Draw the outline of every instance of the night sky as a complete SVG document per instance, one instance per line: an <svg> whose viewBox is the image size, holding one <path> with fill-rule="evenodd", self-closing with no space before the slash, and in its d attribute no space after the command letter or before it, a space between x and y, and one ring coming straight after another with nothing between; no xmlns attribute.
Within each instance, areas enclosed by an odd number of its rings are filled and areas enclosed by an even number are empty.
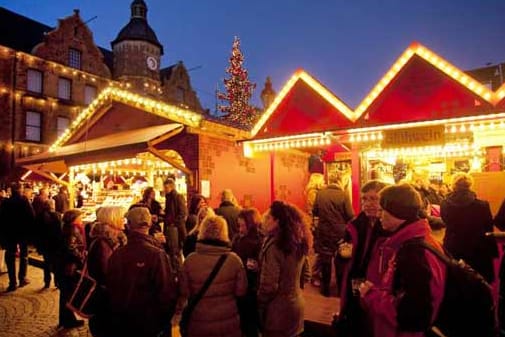
<svg viewBox="0 0 505 337"><path fill-rule="evenodd" d="M215 103L214 92L217 84L222 85L234 35L241 37L245 61L251 80L258 84L254 95L254 103L259 104L259 93L263 87L266 76L271 75L275 89L279 90L296 69L302 67L352 107L356 106L412 41L418 41L462 69L469 69L505 61L505 0L424 0L420 1L390 0L213 0L146 0L149 9L148 20L166 50L161 63L164 68L182 59L188 69L199 67L190 72L192 83L203 105L213 111ZM80 8L83 21L99 16L89 24L97 44L110 49L110 42L128 21L130 14L130 0L0 0L0 5L51 26L56 26L58 18L71 15L74 8Z"/></svg>

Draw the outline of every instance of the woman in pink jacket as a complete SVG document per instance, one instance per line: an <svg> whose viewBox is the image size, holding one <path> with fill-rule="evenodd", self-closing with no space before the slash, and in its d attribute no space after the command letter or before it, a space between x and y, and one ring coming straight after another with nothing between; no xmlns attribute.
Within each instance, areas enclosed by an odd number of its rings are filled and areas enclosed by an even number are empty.
<svg viewBox="0 0 505 337"><path fill-rule="evenodd" d="M435 256L425 249L416 245L405 245L406 242L411 242L415 240L423 240L441 250L440 246L431 235L431 231L426 219L420 219L418 215L422 204L421 198L414 188L408 184L401 184L387 187L380 192L381 224L384 230L391 234L385 241L380 241L374 249L367 272L367 281L361 284L359 288L362 303L370 318L374 337L422 337L430 328L436 316L444 293L445 279L445 265Z"/></svg>

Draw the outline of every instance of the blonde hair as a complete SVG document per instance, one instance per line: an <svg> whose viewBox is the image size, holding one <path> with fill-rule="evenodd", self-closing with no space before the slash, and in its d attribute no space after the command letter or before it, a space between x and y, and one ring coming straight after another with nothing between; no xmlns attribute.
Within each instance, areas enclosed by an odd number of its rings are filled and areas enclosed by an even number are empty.
<svg viewBox="0 0 505 337"><path fill-rule="evenodd" d="M451 184L454 191L466 191L470 190L473 185L474 180L472 176L466 173L462 172L453 175Z"/></svg>
<svg viewBox="0 0 505 337"><path fill-rule="evenodd" d="M118 206L107 206L99 209L97 213L97 222L111 226L118 229L124 229L124 226L126 209L122 207Z"/></svg>
<svg viewBox="0 0 505 337"><path fill-rule="evenodd" d="M319 189L323 187L324 185L324 175L320 173L312 173L309 178L305 191L307 192L312 189Z"/></svg>
<svg viewBox="0 0 505 337"><path fill-rule="evenodd" d="M228 226L226 221L223 217L219 216L209 216L204 219L201 226L198 236L198 240L218 240L224 242L229 242L228 230Z"/></svg>

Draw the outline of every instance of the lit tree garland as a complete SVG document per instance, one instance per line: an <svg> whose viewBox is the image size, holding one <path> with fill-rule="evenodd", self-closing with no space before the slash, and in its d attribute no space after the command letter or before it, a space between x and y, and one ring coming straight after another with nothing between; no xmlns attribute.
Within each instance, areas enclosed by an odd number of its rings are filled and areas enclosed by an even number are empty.
<svg viewBox="0 0 505 337"><path fill-rule="evenodd" d="M219 92L217 98L228 103L225 105L219 105L218 109L225 114L222 118L237 123L246 128L250 128L256 120L257 116L256 109L249 104L255 84L249 81L247 70L243 68L244 57L240 49L240 40L236 36L233 43L232 54L229 61L230 65L225 71L230 75L228 79L224 79L224 84L226 89L226 93Z"/></svg>

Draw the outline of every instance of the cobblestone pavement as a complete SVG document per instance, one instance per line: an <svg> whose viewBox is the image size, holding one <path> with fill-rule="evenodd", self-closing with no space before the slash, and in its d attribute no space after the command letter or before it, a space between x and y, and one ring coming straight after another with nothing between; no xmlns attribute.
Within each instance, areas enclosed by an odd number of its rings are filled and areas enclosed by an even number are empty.
<svg viewBox="0 0 505 337"><path fill-rule="evenodd" d="M18 288L15 292L7 293L5 291L8 285L8 275L4 273L0 275L0 337L92 337L88 330L87 323L84 327L77 329L58 329L59 290L52 284L50 289L43 289L43 270L29 265L27 278L32 282L24 288ZM171 335L174 337L179 337L178 331L175 327Z"/></svg>
<svg viewBox="0 0 505 337"><path fill-rule="evenodd" d="M41 269L30 266L28 268L28 279L32 282L24 288L18 288L15 292L5 293L8 283L8 275L5 273L0 276L0 336L5 337L54 337L58 336L65 337L86 337L91 336L86 325L82 328L66 330L57 328L58 320L59 292L52 284L50 289L43 289L43 273Z"/></svg>
<svg viewBox="0 0 505 337"><path fill-rule="evenodd" d="M48 289L43 289L43 273L41 269L29 265L28 270L28 278L32 282L24 288L18 288L15 292L5 293L8 283L8 277L6 273L0 274L0 337L91 337L87 325L78 329L57 329L58 319L59 291L53 285ZM306 310L306 319L328 325L334 312L338 311L338 303L336 297L326 298L319 295L318 289L308 285L305 290ZM321 336L326 334L313 334L308 331L303 336ZM171 336L179 337L178 331L175 327ZM307 330L312 330L306 325Z"/></svg>

